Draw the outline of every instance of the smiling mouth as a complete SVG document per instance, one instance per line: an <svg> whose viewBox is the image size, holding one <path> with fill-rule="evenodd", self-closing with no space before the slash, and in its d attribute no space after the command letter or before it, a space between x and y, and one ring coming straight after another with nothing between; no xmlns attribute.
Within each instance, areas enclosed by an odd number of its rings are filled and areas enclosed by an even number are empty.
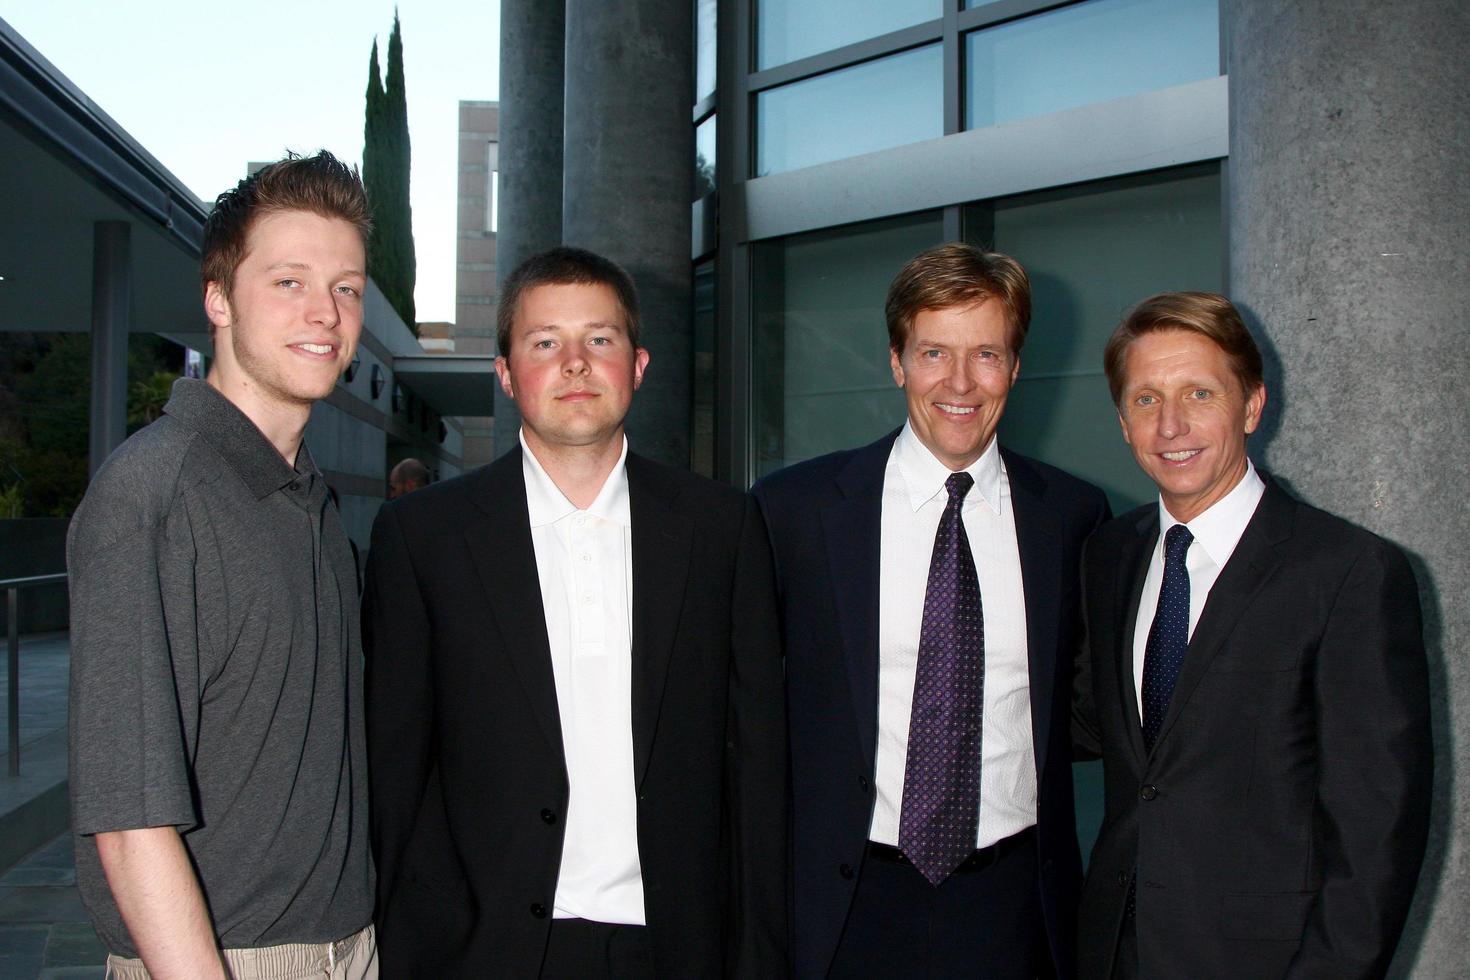
<svg viewBox="0 0 1470 980"><path fill-rule="evenodd" d="M955 416L964 416L974 414L977 410L975 406L956 406L943 403L935 403L935 407L947 414Z"/></svg>
<svg viewBox="0 0 1470 980"><path fill-rule="evenodd" d="M1192 458L1200 453L1202 450L1197 449L1170 452L1166 452L1159 454L1165 459L1174 462L1182 462Z"/></svg>
<svg viewBox="0 0 1470 980"><path fill-rule="evenodd" d="M335 348L329 344L301 343L301 344L292 345L309 353L320 355L324 355L332 353Z"/></svg>

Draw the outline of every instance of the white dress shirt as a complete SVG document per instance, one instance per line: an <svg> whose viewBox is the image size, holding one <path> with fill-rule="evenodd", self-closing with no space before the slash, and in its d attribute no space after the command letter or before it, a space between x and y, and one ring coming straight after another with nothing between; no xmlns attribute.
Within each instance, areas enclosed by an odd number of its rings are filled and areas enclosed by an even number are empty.
<svg viewBox="0 0 1470 980"><path fill-rule="evenodd" d="M1193 537L1186 558L1190 587L1188 635L1191 639L1211 589L1238 544L1264 493L1264 483L1248 459L1247 473L1228 494L1187 523L1178 521L1170 514L1161 497L1159 501L1159 537L1154 548L1140 598L1133 642L1133 672L1141 722L1143 673L1147 640L1157 609L1162 583L1165 533L1176 524L1185 523Z"/></svg>
<svg viewBox="0 0 1470 980"><path fill-rule="evenodd" d="M625 467L627 444L592 505L578 511L548 476L521 435L523 470L533 543L554 676L570 795L564 822L564 843L554 902L554 916L620 924L645 925L644 897L638 848L632 727L632 671L631 626L632 564L628 487Z"/></svg>
<svg viewBox="0 0 1470 980"><path fill-rule="evenodd" d="M979 578L984 626L984 667L979 819L976 847L984 847L1036 824L1037 782L1030 704L1025 600L1009 482L994 438L982 456L966 470L976 481L964 499L961 513ZM898 841L911 711L925 596L937 527L948 500L945 482L952 472L933 455L906 424L893 445L885 472L881 524L878 732L875 765L876 803L869 836L873 841L894 846Z"/></svg>

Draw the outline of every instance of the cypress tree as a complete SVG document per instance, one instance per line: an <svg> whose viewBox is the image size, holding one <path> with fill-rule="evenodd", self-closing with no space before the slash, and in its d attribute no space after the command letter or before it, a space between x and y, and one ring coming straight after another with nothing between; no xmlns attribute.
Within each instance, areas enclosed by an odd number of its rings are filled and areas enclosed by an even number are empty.
<svg viewBox="0 0 1470 980"><path fill-rule="evenodd" d="M401 34L397 11L389 41L386 88L380 71L376 38L373 43L366 99L363 160L363 179L372 212L373 228L370 239L369 273L391 305L413 332L418 334L413 295L416 273L409 193L410 162Z"/></svg>
<svg viewBox="0 0 1470 980"><path fill-rule="evenodd" d="M393 182L392 195L396 213L393 231L395 238L393 247L397 264L396 270L403 305L399 308L401 313L406 309L405 321L417 332L415 317L414 292L416 281L416 257L413 237L410 192L411 153L408 120L401 28L397 9L388 47L385 91L388 123L392 136L388 144L393 156L387 171Z"/></svg>

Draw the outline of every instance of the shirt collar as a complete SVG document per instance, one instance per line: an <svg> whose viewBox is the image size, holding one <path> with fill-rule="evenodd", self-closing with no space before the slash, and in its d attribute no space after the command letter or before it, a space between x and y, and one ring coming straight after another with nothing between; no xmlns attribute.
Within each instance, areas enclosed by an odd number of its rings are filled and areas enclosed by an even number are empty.
<svg viewBox="0 0 1470 980"><path fill-rule="evenodd" d="M946 492L945 484L952 471L935 457L912 430L911 423L906 421L896 441L893 456L906 487L912 508L916 511L933 498ZM998 515L1001 511L1001 480L1003 470L996 437L992 436L989 444L980 457L964 470L974 478L974 485L965 498L966 505L980 498Z"/></svg>
<svg viewBox="0 0 1470 980"><path fill-rule="evenodd" d="M164 412L197 432L227 463L256 498L260 499L290 483L300 474L316 475L315 464L303 441L298 452L295 468L288 464L257 426L232 402L205 380L181 378L174 383Z"/></svg>
<svg viewBox="0 0 1470 980"><path fill-rule="evenodd" d="M1186 524L1195 541L1199 543L1216 566L1222 568L1233 552L1251 519L1264 493L1265 484L1248 458L1247 472L1228 494ZM1159 501L1160 539L1173 525L1181 523L1170 514L1160 497Z"/></svg>
<svg viewBox="0 0 1470 980"><path fill-rule="evenodd" d="M523 430L519 438L523 453L523 475L526 488L530 526L534 528L552 525L579 510L567 497L545 471L526 441ZM619 457L593 502L584 512L628 529L631 525L626 468L628 444L624 435Z"/></svg>

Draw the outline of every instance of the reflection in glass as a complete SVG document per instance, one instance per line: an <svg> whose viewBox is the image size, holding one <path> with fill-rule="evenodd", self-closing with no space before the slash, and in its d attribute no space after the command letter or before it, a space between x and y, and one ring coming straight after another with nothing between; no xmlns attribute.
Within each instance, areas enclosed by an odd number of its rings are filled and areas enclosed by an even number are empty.
<svg viewBox="0 0 1470 980"><path fill-rule="evenodd" d="M693 274L693 421L691 437L691 470L708 478L714 475L715 378L714 371L715 361L714 346L717 288L714 261L708 261L695 266Z"/></svg>
<svg viewBox="0 0 1470 980"><path fill-rule="evenodd" d="M907 260L940 241L942 226L939 212L926 212L753 245L752 252L754 455L755 476L764 475L795 462L835 450L864 444L903 423L905 402L891 375L883 308L888 284Z"/></svg>
<svg viewBox="0 0 1470 980"><path fill-rule="evenodd" d="M1125 312L1146 296L1169 290L1219 291L1223 285L1223 245L1220 171L1214 163L1154 174L1132 176L995 200L988 208L995 248L1017 258L1028 271L1033 293L1033 319L1023 352L1020 376L1010 395L999 433L1004 446L1057 465L1108 489L1116 513L1153 498L1153 487L1136 466L1121 439L1102 369L1103 346Z"/></svg>
<svg viewBox="0 0 1470 980"><path fill-rule="evenodd" d="M1090 0L1079 4L971 33L966 38L966 128L977 128L1159 89L1220 74L1218 0Z"/></svg>
<svg viewBox="0 0 1470 980"><path fill-rule="evenodd" d="M757 176L790 170L943 135L942 60L941 46L933 44L759 93L757 104Z"/></svg>
<svg viewBox="0 0 1470 980"><path fill-rule="evenodd" d="M764 69L942 17L944 0L757 0L757 60L759 69Z"/></svg>
<svg viewBox="0 0 1470 980"><path fill-rule="evenodd" d="M716 115L713 114L695 128L695 146L696 150L694 179L693 200L698 200L715 190L716 132Z"/></svg>
<svg viewBox="0 0 1470 980"><path fill-rule="evenodd" d="M696 61L694 103L716 92L716 50L717 0L693 0L695 7L695 47Z"/></svg>

